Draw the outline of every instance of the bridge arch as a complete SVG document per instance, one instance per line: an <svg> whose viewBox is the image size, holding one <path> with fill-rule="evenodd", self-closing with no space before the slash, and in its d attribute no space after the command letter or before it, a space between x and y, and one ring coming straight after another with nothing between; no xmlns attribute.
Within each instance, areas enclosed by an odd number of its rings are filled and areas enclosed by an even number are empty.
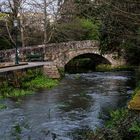
<svg viewBox="0 0 140 140"><path fill-rule="evenodd" d="M96 65L103 63L101 64L107 64L111 65L111 62L101 55L93 53L83 53L85 54L81 54L73 58L68 62L64 65L66 65L71 61L75 59L89 58L93 60Z"/></svg>
<svg viewBox="0 0 140 140"><path fill-rule="evenodd" d="M63 53L58 55L54 61L55 65L59 68L64 68L66 64L67 64L73 59L79 56L89 55L89 57L96 58L96 57L101 58L103 58L101 59L105 61L103 62L107 64L112 64L112 63L108 57L107 55L107 57L100 54L100 52L98 48L94 48L94 51L93 48L86 48L85 46L85 48L78 50L79 49L75 50L73 49L63 52Z"/></svg>
<svg viewBox="0 0 140 140"><path fill-rule="evenodd" d="M100 64L106 64L110 65L112 64L108 61L110 60L108 60L101 55L92 53L84 53L86 54L79 55L70 60L67 64L66 63L64 68L65 72L71 73L75 73L79 72L77 73L84 72L95 71L97 66Z"/></svg>

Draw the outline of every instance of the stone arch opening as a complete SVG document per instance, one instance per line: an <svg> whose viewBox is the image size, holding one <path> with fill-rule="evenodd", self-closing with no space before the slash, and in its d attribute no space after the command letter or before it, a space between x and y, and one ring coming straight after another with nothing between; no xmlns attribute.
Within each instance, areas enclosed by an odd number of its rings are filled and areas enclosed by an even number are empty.
<svg viewBox="0 0 140 140"><path fill-rule="evenodd" d="M111 65L111 62L104 57L98 54L92 53L84 53L86 54L81 54L73 58L66 63L64 67L65 71L66 72L71 73L75 73L86 72L95 71L96 66L100 64L106 64Z"/></svg>

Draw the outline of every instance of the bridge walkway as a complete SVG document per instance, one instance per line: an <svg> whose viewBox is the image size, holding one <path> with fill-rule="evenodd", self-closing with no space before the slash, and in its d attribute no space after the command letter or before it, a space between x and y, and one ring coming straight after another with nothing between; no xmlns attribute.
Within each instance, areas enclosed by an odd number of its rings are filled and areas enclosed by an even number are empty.
<svg viewBox="0 0 140 140"><path fill-rule="evenodd" d="M51 65L52 64L51 60L50 62L30 62L24 65L14 66L7 67L3 68L0 68L0 74L3 73L12 71L25 69L37 67L48 65Z"/></svg>

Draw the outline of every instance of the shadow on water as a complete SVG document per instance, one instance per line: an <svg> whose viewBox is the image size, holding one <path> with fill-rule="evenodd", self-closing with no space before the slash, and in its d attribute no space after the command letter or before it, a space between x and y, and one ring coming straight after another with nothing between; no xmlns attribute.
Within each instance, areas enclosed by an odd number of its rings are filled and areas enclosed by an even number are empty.
<svg viewBox="0 0 140 140"><path fill-rule="evenodd" d="M65 66L65 72L73 74L80 73L84 73L91 72L95 71L96 66L100 64L106 64L110 65L111 63L105 58L100 55L89 53L85 54L83 54L76 57L69 61Z"/></svg>

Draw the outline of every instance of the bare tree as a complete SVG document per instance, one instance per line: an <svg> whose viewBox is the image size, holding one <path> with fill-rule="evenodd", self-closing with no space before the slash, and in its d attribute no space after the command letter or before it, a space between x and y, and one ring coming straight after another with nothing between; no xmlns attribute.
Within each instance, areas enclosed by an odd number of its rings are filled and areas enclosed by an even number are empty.
<svg viewBox="0 0 140 140"><path fill-rule="evenodd" d="M24 43L24 35L23 26L22 17L23 13L21 12L23 12L22 7L25 2L25 0L8 0L1 3L1 4L3 7L1 11L5 13L8 13L6 14L10 16L8 18L7 16L4 20L6 25L7 31L9 35L9 37L12 43L15 44L15 42L10 32L10 31L9 27L10 28L8 24L8 21L11 21L12 26L14 21L15 20L19 21L19 22L21 26L18 27L21 32L20 31L21 35L21 40L23 48L25 46Z"/></svg>
<svg viewBox="0 0 140 140"><path fill-rule="evenodd" d="M60 17L60 11L63 0L18 0L7 0L2 3L0 3L0 9L3 9L3 12L7 13L7 15L11 15L5 20L8 22L10 21L10 24L6 23L7 30L10 38L11 42L15 44L14 41L14 37L11 33L13 26L13 22L15 19L19 21L20 23L19 29L20 31L20 38L21 38L20 42L22 43L22 47L29 45L36 44L40 44L44 43L44 44L48 43L53 35L55 29L55 25Z"/></svg>
<svg viewBox="0 0 140 140"><path fill-rule="evenodd" d="M44 32L44 42L45 44L48 43L52 35L52 33L54 32L49 30L49 26L50 22L53 22L54 25L55 21L55 18L58 16L56 16L58 13L58 4L57 6L58 0L43 0L39 2L37 0L35 4L34 2L35 6L35 8L38 7L38 11L42 13L43 13L44 17L43 15L43 24L44 30L43 28Z"/></svg>

